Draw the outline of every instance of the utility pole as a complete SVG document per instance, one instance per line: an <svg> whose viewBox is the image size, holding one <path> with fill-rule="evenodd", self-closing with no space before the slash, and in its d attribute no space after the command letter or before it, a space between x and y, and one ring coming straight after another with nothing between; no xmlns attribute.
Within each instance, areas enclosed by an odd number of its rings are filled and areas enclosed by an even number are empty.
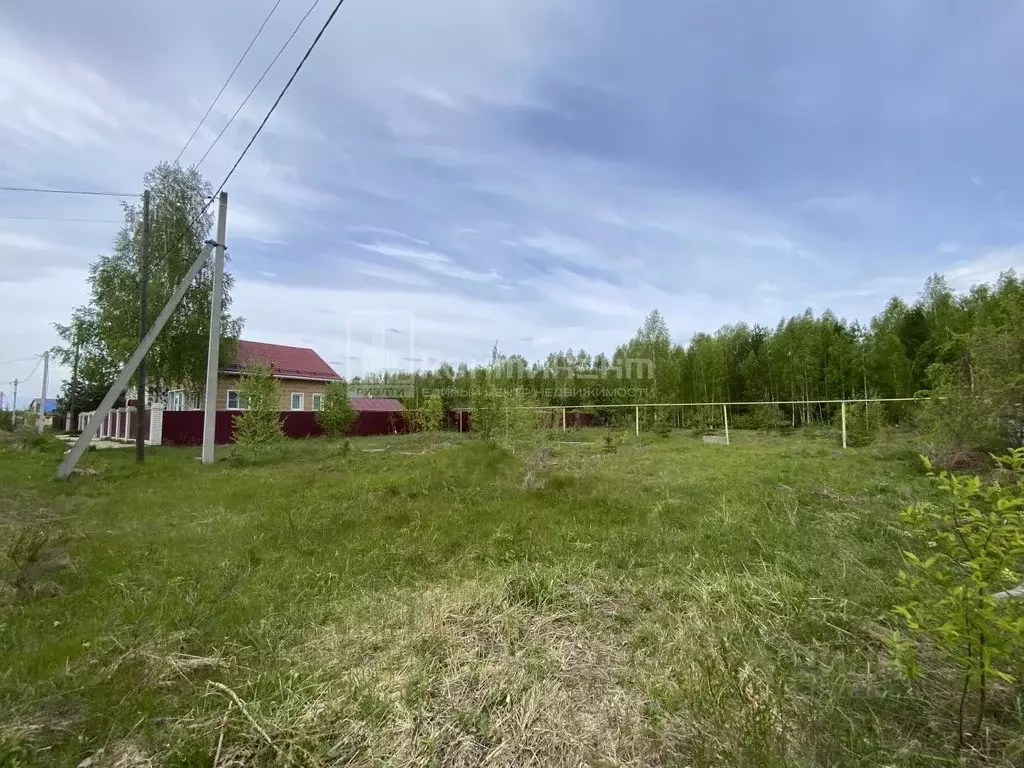
<svg viewBox="0 0 1024 768"><path fill-rule="evenodd" d="M77 431L76 410L76 392L78 384L78 371L80 355L81 337L81 327L77 318L75 318L75 352L73 360L73 367L71 384L69 396L68 413L68 423L66 426L66 431Z"/></svg>
<svg viewBox="0 0 1024 768"><path fill-rule="evenodd" d="M39 410L37 421L37 433L42 435L45 425L45 411L48 381L49 350L43 352L43 361L42 384Z"/></svg>
<svg viewBox="0 0 1024 768"><path fill-rule="evenodd" d="M214 266L211 302L206 385L204 408L204 421L202 455L202 463L207 464L214 462L217 398L217 384L219 369L219 346L221 331L221 317L223 309L223 274L225 254L227 203L228 199L227 192L221 191L219 199L216 242L214 253Z"/></svg>
<svg viewBox="0 0 1024 768"><path fill-rule="evenodd" d="M12 431L16 423L17 407L17 399L18 379L13 380L12 418Z"/></svg>
<svg viewBox="0 0 1024 768"><path fill-rule="evenodd" d="M150 203L150 190L143 191L143 222L140 270L140 294L139 339L141 344L148 330L148 302ZM144 427L146 415L146 358L144 354L138 368L136 418L136 463L143 463L145 456L145 446Z"/></svg>

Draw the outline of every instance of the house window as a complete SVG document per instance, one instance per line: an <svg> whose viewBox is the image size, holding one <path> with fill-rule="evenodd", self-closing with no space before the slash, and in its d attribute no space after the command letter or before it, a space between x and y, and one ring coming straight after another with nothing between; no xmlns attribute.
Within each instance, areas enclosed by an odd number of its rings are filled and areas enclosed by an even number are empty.
<svg viewBox="0 0 1024 768"><path fill-rule="evenodd" d="M168 410L175 411L184 410L184 390L172 390L169 394Z"/></svg>
<svg viewBox="0 0 1024 768"><path fill-rule="evenodd" d="M296 411L304 410L304 394L299 392L293 392L291 395L291 410Z"/></svg>
<svg viewBox="0 0 1024 768"><path fill-rule="evenodd" d="M314 411L323 411L323 394L319 393L312 394L312 407Z"/></svg>
<svg viewBox="0 0 1024 768"><path fill-rule="evenodd" d="M243 395L234 390L227 390L226 406L228 410L241 410L245 409L245 399Z"/></svg>

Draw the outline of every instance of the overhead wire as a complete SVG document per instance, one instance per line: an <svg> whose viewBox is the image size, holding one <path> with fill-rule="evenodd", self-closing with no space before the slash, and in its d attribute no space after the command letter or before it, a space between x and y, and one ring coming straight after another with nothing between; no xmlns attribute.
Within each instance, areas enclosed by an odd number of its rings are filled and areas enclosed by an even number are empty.
<svg viewBox="0 0 1024 768"><path fill-rule="evenodd" d="M36 365L32 370L26 377L18 379L18 384L20 385L26 382L33 377L42 361L42 356L38 356L38 360L37 360Z"/></svg>
<svg viewBox="0 0 1024 768"><path fill-rule="evenodd" d="M199 221L222 191L237 169L279 105L339 11L345 0L338 0L333 8L258 126L237 158L223 179L186 228L191 231L192 227ZM320 0L314 0L312 6L302 18L294 31L280 51L279 55L298 31L304 21L318 4Z"/></svg>
<svg viewBox="0 0 1024 768"><path fill-rule="evenodd" d="M289 36L253 86L202 156L195 165L200 167L247 103L299 31L306 20L319 4L320 0L314 0L310 7L300 20Z"/></svg>
<svg viewBox="0 0 1024 768"><path fill-rule="evenodd" d="M0 186L0 191L7 192L54 194L93 196L126 197L140 197L140 193L122 193L107 191L83 190L78 190L54 188L38 188L6 186Z"/></svg>
<svg viewBox="0 0 1024 768"><path fill-rule="evenodd" d="M211 203L223 189L234 173L282 100L304 65L323 36L343 4L346 0L337 0L336 4L306 51L265 116L215 192L208 201L207 206ZM320 1L316 0L314 7Z"/></svg>
<svg viewBox="0 0 1024 768"><path fill-rule="evenodd" d="M47 222L63 222L86 223L119 224L123 222L115 220L109 220L86 218L53 217L31 216L16 216L0 215L0 220L44 221Z"/></svg>
<svg viewBox="0 0 1024 768"><path fill-rule="evenodd" d="M283 0L277 0L272 7L229 75L199 122L175 159L174 163L176 166L203 125L255 43L262 33L267 24Z"/></svg>

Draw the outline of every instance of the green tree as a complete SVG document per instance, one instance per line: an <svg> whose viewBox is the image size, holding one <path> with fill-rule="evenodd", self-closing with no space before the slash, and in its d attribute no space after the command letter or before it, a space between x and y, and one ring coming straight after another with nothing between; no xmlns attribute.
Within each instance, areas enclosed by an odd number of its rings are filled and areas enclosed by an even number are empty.
<svg viewBox="0 0 1024 768"><path fill-rule="evenodd" d="M492 439L515 455L534 442L541 429L543 415L537 409L524 388L519 386L510 386L499 390L497 397L497 405L495 429L492 430Z"/></svg>
<svg viewBox="0 0 1024 768"><path fill-rule="evenodd" d="M928 471L944 499L940 505L922 501L903 510L900 517L917 551L906 551L907 571L900 575L907 599L895 609L902 619L908 634L897 632L889 639L905 674L912 678L921 675L917 657L920 637L928 637L930 646L939 650L963 675L959 704L959 737L962 745L965 740L965 704L969 691L976 691L978 702L972 735L980 738L989 682L996 678L1011 683L1020 667L1020 651L1024 644L1024 616L1006 591L1019 582L1024 541L1024 448L1018 448L996 459L1013 480L1008 484L983 482L980 478Z"/></svg>
<svg viewBox="0 0 1024 768"><path fill-rule="evenodd" d="M264 363L258 362L250 365L240 378L239 387L240 404L244 409L235 417L234 428L237 454L245 458L253 458L262 453L279 441L283 436L279 413L280 395L278 383L274 377L270 366Z"/></svg>
<svg viewBox="0 0 1024 768"><path fill-rule="evenodd" d="M65 381L57 398L58 411L69 414L73 406L74 413L91 412L98 406L109 389L118 373L118 367L111 358L98 332L98 315L94 307L80 306L73 311L70 322L66 325L55 323L54 327L63 342L52 350L56 361L72 370L72 377ZM115 407L122 405L123 399L115 402ZM77 371L74 371L77 357Z"/></svg>
<svg viewBox="0 0 1024 768"><path fill-rule="evenodd" d="M426 431L439 431L444 428L446 415L441 397L436 393L428 397L422 409L422 429Z"/></svg>
<svg viewBox="0 0 1024 768"><path fill-rule="evenodd" d="M148 297L149 323L153 322L209 237L214 216L206 207L212 188L196 169L161 163L144 176L144 186L152 192ZM141 205L124 205L124 223L116 237L112 253L100 256L90 266L88 280L91 292L89 310L93 318L92 341L114 368L122 367L138 344L142 218ZM151 393L159 395L172 386L199 393L204 385L213 276L211 264L205 265L147 355L148 381ZM229 314L233 278L225 271L222 311L222 363L230 359L243 322ZM70 341L61 334L67 350Z"/></svg>
<svg viewBox="0 0 1024 768"><path fill-rule="evenodd" d="M357 415L352 406L348 395L347 384L343 381L333 381L326 385L322 409L317 414L317 421L327 436L332 438L345 436L350 426L355 420Z"/></svg>

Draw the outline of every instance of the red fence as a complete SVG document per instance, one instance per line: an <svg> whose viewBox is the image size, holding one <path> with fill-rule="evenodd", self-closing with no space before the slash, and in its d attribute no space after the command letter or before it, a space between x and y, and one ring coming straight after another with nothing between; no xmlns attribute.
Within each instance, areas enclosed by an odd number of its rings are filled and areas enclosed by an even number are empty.
<svg viewBox="0 0 1024 768"><path fill-rule="evenodd" d="M165 411L163 417L163 443L176 445L200 445L202 441L204 415L201 410ZM403 434L411 431L403 412L362 411L358 413L357 418L349 428L348 434L352 436L366 436L392 434ZM283 433L290 438L316 437L324 434L316 421L316 413L309 411L279 412ZM240 411L217 411L215 417L215 443L220 445L234 442L234 421ZM471 428L471 413L467 411L452 411L447 414L447 430L469 432ZM567 410L565 414L565 424L567 428L589 427L594 421L592 414ZM547 423L550 428L560 428L562 415L559 411L553 409Z"/></svg>
<svg viewBox="0 0 1024 768"><path fill-rule="evenodd" d="M202 441L204 415L201 410L165 411L163 422L163 443L175 445L200 445ZM348 435L364 436L409 432L404 416L401 412L367 412L358 413L357 418L349 428ZM279 412L283 433L290 438L314 437L324 434L316 420L316 413L309 411ZM237 411L217 411L215 415L215 443L220 445L234 442L234 419L241 413Z"/></svg>

